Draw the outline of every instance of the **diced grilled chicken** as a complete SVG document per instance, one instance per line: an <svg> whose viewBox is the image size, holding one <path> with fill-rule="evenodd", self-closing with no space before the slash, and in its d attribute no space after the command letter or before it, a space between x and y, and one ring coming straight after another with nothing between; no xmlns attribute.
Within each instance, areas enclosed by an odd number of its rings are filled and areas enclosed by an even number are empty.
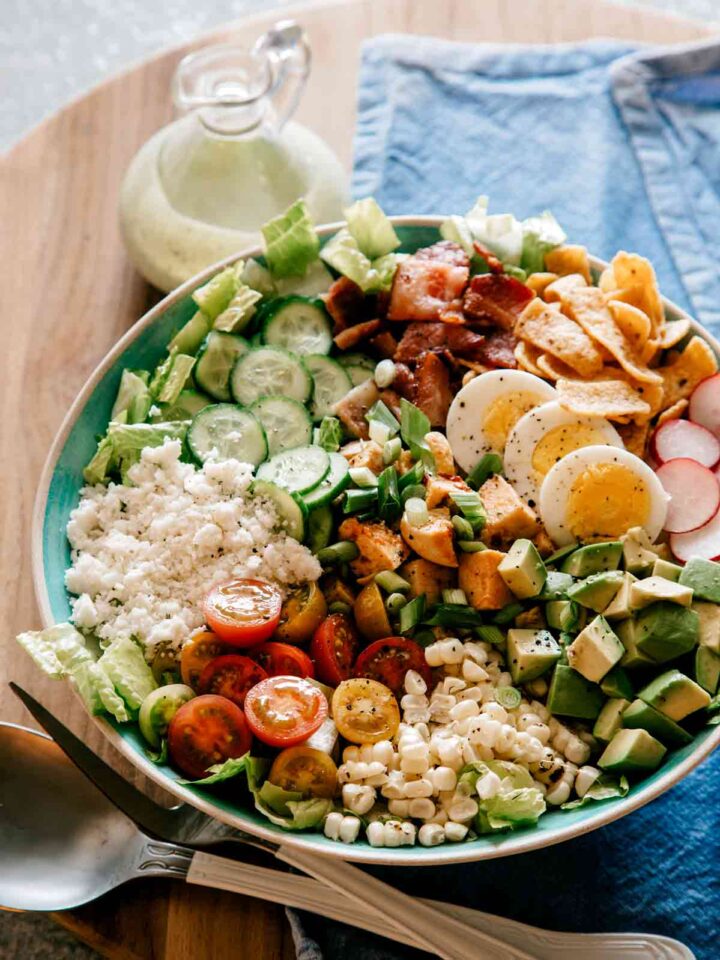
<svg viewBox="0 0 720 960"><path fill-rule="evenodd" d="M397 569L409 555L409 551L401 536L391 530L382 522L362 522L351 516L341 524L338 532L341 539L354 541L358 548L360 556L349 564L356 576L360 578L370 577L381 571Z"/></svg>
<svg viewBox="0 0 720 960"><path fill-rule="evenodd" d="M512 594L497 569L505 554L495 550L485 550L480 552L461 554L458 576L459 587L464 591L469 602L476 610L498 610L514 599Z"/></svg>
<svg viewBox="0 0 720 960"><path fill-rule="evenodd" d="M401 532L406 544L421 557L434 563L447 567L458 567L458 562L454 551L453 532L449 509L445 508L439 508L429 511L429 520L423 526L412 526L404 513L401 522Z"/></svg>
<svg viewBox="0 0 720 960"><path fill-rule="evenodd" d="M368 379L352 389L334 406L333 411L343 424L351 436L363 439L368 439L368 425L365 415L368 411L379 398L380 393L373 379Z"/></svg>
<svg viewBox="0 0 720 960"><path fill-rule="evenodd" d="M446 566L441 566L421 557L418 557L408 561L400 568L399 572L410 584L412 597L416 597L425 593L427 606L436 603L441 599L443 589L449 589L453 584L455 575L452 569Z"/></svg>
<svg viewBox="0 0 720 960"><path fill-rule="evenodd" d="M460 476L428 476L425 481L426 489L426 504L429 510L446 504L452 493L466 493L471 492L471 489Z"/></svg>

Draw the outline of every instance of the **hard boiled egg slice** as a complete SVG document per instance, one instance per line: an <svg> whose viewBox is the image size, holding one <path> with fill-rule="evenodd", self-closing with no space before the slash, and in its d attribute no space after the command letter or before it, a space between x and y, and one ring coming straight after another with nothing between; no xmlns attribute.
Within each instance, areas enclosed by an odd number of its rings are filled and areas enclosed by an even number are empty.
<svg viewBox="0 0 720 960"><path fill-rule="evenodd" d="M626 450L602 445L595 445L576 450L564 457L549 470L541 486L539 501L540 515L551 538L560 546L575 542L589 542L618 538L633 527L642 526L654 542L664 525L669 499L656 475L644 461Z"/></svg>
<svg viewBox="0 0 720 960"><path fill-rule="evenodd" d="M503 369L486 372L473 379L456 394L448 412L446 432L455 459L464 470L470 472L484 454L493 452L502 454L509 434L519 419L530 410L554 398L555 390L550 384L532 374L521 371Z"/></svg>
<svg viewBox="0 0 720 960"><path fill-rule="evenodd" d="M605 444L623 448L622 440L616 431L604 418L581 416L564 410L558 402L548 402L530 411L518 420L508 438L504 453L505 475L519 493L533 508L537 504L541 485L546 475L553 465L574 450L592 445Z"/></svg>

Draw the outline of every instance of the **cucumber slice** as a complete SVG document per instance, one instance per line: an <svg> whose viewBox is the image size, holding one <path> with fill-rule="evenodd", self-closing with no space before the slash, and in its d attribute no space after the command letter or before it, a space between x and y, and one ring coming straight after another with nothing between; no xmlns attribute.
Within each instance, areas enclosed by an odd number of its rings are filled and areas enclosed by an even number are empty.
<svg viewBox="0 0 720 960"><path fill-rule="evenodd" d="M352 353L341 353L336 357L337 361L344 367L357 366L363 367L373 373L376 367L377 361L370 357L361 353L354 352Z"/></svg>
<svg viewBox="0 0 720 960"><path fill-rule="evenodd" d="M255 495L270 500L277 514L279 524L288 536L302 542L306 535L308 511L301 499L274 483L263 479L257 479L253 483L251 492Z"/></svg>
<svg viewBox="0 0 720 960"><path fill-rule="evenodd" d="M300 355L313 354L328 354L332 346L332 334L331 323L322 301L300 296L278 297L269 303L263 313L263 339L266 344L280 347Z"/></svg>
<svg viewBox="0 0 720 960"><path fill-rule="evenodd" d="M332 414L334 405L346 395L352 388L352 382L346 370L335 360L323 355L309 355L303 359L313 378L314 388L311 412L315 420L320 420L324 417Z"/></svg>
<svg viewBox="0 0 720 960"><path fill-rule="evenodd" d="M238 403L247 406L266 396L283 395L304 404L310 397L313 387L312 377L300 358L280 348L272 346L265 346L252 349L238 358L230 377L230 388L233 396Z"/></svg>
<svg viewBox="0 0 720 960"><path fill-rule="evenodd" d="M252 414L232 404L216 404L205 407L194 418L188 430L187 441L193 455L202 463L216 450L219 460L235 459L256 466L267 458L267 441L262 427Z"/></svg>
<svg viewBox="0 0 720 960"><path fill-rule="evenodd" d="M312 421L304 405L288 397L276 395L261 398L250 405L249 410L262 425L267 438L269 455L272 456L284 450L310 444L312 437Z"/></svg>
<svg viewBox="0 0 720 960"><path fill-rule="evenodd" d="M312 511L331 502L336 497L350 484L350 478L348 462L342 454L336 453L329 453L330 469L327 475L320 484L303 497L306 506Z"/></svg>
<svg viewBox="0 0 720 960"><path fill-rule="evenodd" d="M310 550L314 554L328 545L331 541L333 530L333 519L332 512L329 507L323 506L311 511L308 517L307 526L307 545Z"/></svg>
<svg viewBox="0 0 720 960"><path fill-rule="evenodd" d="M373 378L374 370L370 370L366 367L361 365L344 365L345 370L349 376L353 386L357 386Z"/></svg>
<svg viewBox="0 0 720 960"><path fill-rule="evenodd" d="M160 404L160 413L151 416L151 422L160 422L190 420L201 410L207 406L212 404L212 400L206 395L192 389L187 389L180 392L177 400L172 404Z"/></svg>
<svg viewBox="0 0 720 960"><path fill-rule="evenodd" d="M307 445L279 453L261 465L257 473L258 478L275 483L292 493L304 494L312 490L322 482L330 470L330 457L323 449L316 446Z"/></svg>
<svg viewBox="0 0 720 960"><path fill-rule="evenodd" d="M227 402L232 400L229 383L231 372L238 357L247 352L249 348L246 340L233 334L219 331L211 331L205 339L198 353L198 357L194 370L195 383L206 393L216 400Z"/></svg>

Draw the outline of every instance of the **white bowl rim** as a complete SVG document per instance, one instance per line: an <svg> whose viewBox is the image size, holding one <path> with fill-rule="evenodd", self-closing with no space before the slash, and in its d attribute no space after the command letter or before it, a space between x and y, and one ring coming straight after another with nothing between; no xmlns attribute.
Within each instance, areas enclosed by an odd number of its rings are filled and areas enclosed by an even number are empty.
<svg viewBox="0 0 720 960"><path fill-rule="evenodd" d="M530 829L504 835L494 844L469 842L408 851L394 847L391 852L365 844L328 844L316 842L317 834L287 831L280 834L281 828L263 827L238 814L228 812L166 777L153 763L141 755L102 717L92 716L93 720L113 746L149 779L183 802L228 825L269 842L309 850L318 854L361 863L390 866L436 866L493 859L533 851L581 836L617 820L652 801L682 780L720 745L720 725L686 758L646 787L641 786L630 796L597 806L597 813L584 822L557 827L550 833ZM42 532L48 492L55 466L71 430L99 381L122 353L157 318L224 267L240 259L262 255L262 247L256 246L229 256L209 267L171 292L130 327L98 364L85 383L62 422L44 465L34 503L31 529L33 582L43 627L54 625L44 573ZM692 330L702 336L720 356L720 342L676 304L663 296L663 305L675 314L689 318ZM389 217L395 226L438 227L446 217L405 215ZM341 221L318 227L320 237L337 232L345 223ZM599 270L607 266L607 262L591 255L591 265Z"/></svg>

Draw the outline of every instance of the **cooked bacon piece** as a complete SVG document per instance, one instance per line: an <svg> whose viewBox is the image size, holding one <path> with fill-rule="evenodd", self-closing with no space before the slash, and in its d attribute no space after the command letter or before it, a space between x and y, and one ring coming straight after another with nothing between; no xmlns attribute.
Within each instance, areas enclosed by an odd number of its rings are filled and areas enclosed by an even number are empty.
<svg viewBox="0 0 720 960"><path fill-rule="evenodd" d="M444 323L455 324L464 324L468 321L463 311L463 300L457 299L448 304L439 311L439 320Z"/></svg>
<svg viewBox="0 0 720 960"><path fill-rule="evenodd" d="M426 323L412 323L408 325L393 358L396 363L410 363L418 361L423 355L429 352L441 354L452 354L472 360L482 361L482 352L485 336L459 324Z"/></svg>
<svg viewBox="0 0 720 960"><path fill-rule="evenodd" d="M363 439L368 439L368 425L365 415L368 411L379 398L380 394L374 379L368 379L351 390L335 405L333 411L343 424L351 436Z"/></svg>
<svg viewBox="0 0 720 960"><path fill-rule="evenodd" d="M428 321L437 320L442 309L452 301L461 297L469 276L469 261L466 254L459 246L448 241L443 241L418 251L399 265L394 278L388 315L389 320L411 320Z"/></svg>
<svg viewBox="0 0 720 960"><path fill-rule="evenodd" d="M487 248L477 241L474 241L473 245L476 253L486 262L489 270L492 274L501 274L505 271L502 262Z"/></svg>
<svg viewBox="0 0 720 960"><path fill-rule="evenodd" d="M396 363L395 372L395 376L392 384L393 390L410 402L414 402L417 388L415 376L408 366L403 363Z"/></svg>
<svg viewBox="0 0 720 960"><path fill-rule="evenodd" d="M383 322L378 319L374 319L349 327L343 330L334 337L334 344L341 350L347 350L354 347L363 340L373 335L379 331Z"/></svg>
<svg viewBox="0 0 720 960"><path fill-rule="evenodd" d="M518 340L511 332L499 331L490 333L480 348L480 360L489 366L500 368L507 368L514 369L518 367L514 352Z"/></svg>
<svg viewBox="0 0 720 960"><path fill-rule="evenodd" d="M370 340L370 344L375 348L382 358L392 358L398 346L398 342L394 335L385 329L379 333Z"/></svg>
<svg viewBox="0 0 720 960"><path fill-rule="evenodd" d="M375 298L366 296L360 287L346 277L341 277L332 284L324 298L326 308L334 323L334 335L356 324L364 322L373 318L375 314Z"/></svg>
<svg viewBox="0 0 720 960"><path fill-rule="evenodd" d="M453 397L450 385L450 377L448 369L441 359L435 353L426 353L416 370L417 389L415 399L415 405L425 413L433 427L445 427L448 410Z"/></svg>
<svg viewBox="0 0 720 960"><path fill-rule="evenodd" d="M532 290L515 278L502 274L489 273L473 277L463 299L463 312L476 323L498 326L505 330L512 330L517 318L529 301L535 296Z"/></svg>

